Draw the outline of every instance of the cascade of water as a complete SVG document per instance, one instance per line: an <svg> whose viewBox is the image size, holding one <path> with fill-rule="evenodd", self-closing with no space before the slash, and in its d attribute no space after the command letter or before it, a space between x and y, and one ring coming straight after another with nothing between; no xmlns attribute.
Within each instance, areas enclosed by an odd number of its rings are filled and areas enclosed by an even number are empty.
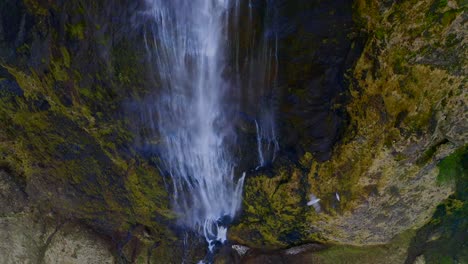
<svg viewBox="0 0 468 264"><path fill-rule="evenodd" d="M236 175L235 170L238 157L234 157L237 136L235 127L237 114L243 107L254 114L257 133L259 166L264 166L274 160L279 148L277 138L275 93L278 67L277 36L269 32L260 33L257 29L241 30L240 24L250 25L260 12L253 11L254 0L145 0L148 6L144 13L146 25L145 43L155 71L154 76L158 85L151 102L142 103L139 119L144 122L142 136L144 145L156 148L164 171L170 176L173 195L173 208L179 215L179 225L197 232L205 238L211 252L217 242L222 243L226 241L227 226L240 208L245 174ZM272 0L268 0L267 17L275 16L269 5ZM248 18L240 20L243 14ZM264 29L268 27L265 20Z"/></svg>
<svg viewBox="0 0 468 264"><path fill-rule="evenodd" d="M228 45L229 16L237 12L238 2L229 0L146 0L150 7L147 13L152 19L153 39L146 39L148 49L154 60L158 71L162 91L152 105L157 113L157 129L161 138L161 159L172 180L174 196L174 208L180 215L179 220L181 225L199 231L206 239L212 249L216 241L223 243L226 239L226 222L233 217L240 207L244 175L237 180L234 174L234 160L227 146L232 145L235 135L229 115L230 111L229 107L236 107L227 103L228 96L235 91L224 77L228 62L226 46Z"/></svg>

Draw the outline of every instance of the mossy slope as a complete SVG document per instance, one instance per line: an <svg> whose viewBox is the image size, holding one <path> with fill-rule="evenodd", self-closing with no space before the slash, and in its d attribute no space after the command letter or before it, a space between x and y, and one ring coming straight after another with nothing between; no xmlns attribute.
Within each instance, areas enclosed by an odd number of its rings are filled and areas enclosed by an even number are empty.
<svg viewBox="0 0 468 264"><path fill-rule="evenodd" d="M168 226L174 216L169 208L169 199L160 172L134 149L130 122L125 118L123 106L126 100L140 97L155 85L153 81L147 79L144 65L145 51L139 31L135 31L131 24L132 12L138 12L138 4L119 1L39 1L35 0L13 1L7 0L0 4L0 25L0 166L11 173L22 185L33 205L45 213L54 212L65 217L82 221L114 240L117 245L126 245L129 236L138 235L132 230L144 228L149 237L140 241L150 247L156 243L163 246L174 241L175 236ZM8 14L15 14L14 19Z"/></svg>

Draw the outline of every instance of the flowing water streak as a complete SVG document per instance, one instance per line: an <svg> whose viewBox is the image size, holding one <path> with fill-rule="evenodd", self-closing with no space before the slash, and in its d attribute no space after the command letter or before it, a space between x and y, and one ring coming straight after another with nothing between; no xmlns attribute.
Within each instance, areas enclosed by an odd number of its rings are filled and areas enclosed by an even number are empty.
<svg viewBox="0 0 468 264"><path fill-rule="evenodd" d="M258 163L257 168L265 166L275 160L279 147L276 123L276 95L278 87L277 81L278 77L278 45L277 20L278 12L275 0L267 0L265 14L263 23L264 31L260 38L260 46L257 52L251 53L249 75L249 90L261 89L262 94L255 122L257 141ZM254 85L251 81L256 79L258 82ZM249 19L253 20L250 14Z"/></svg>
<svg viewBox="0 0 468 264"><path fill-rule="evenodd" d="M148 49L154 58L162 89L153 105L157 114L157 128L161 138L161 158L172 179L174 195L174 208L180 215L180 224L197 231L204 235L212 250L215 241L224 242L226 237L225 219L231 219L240 207L244 175L236 182L234 172L234 160L227 147L233 144L235 136L231 121L229 105L226 101L227 94L233 92L229 83L223 76L227 66L228 27L230 11L239 5L228 0L146 0L150 7L148 14L152 19L153 39L146 39Z"/></svg>

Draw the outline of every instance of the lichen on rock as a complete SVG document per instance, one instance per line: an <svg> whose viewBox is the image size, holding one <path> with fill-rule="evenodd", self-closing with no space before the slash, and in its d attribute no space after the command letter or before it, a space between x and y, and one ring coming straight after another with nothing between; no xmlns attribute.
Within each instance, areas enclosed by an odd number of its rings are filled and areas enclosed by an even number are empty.
<svg viewBox="0 0 468 264"><path fill-rule="evenodd" d="M309 153L304 153L291 176L284 176L283 167L273 169L273 177L254 176L246 181L244 212L238 224L230 230L232 238L251 247L259 245L275 248L289 247L292 243L281 243L282 230L292 227L299 232L297 243L312 241L364 246L389 243L392 238L407 230L420 228L430 220L437 205L454 192L455 184L440 185L437 180L439 169L437 162L467 143L466 88L466 68L463 64L463 55L452 50L463 50L466 36L463 32L464 8L454 1L436 6L438 1L405 1L401 2L355 1L353 10L358 30L365 32L367 39L361 55L347 73L349 80L347 109L349 124L342 139L335 145L330 159L322 163ZM322 214L306 209L304 202L311 192L321 199ZM299 183L300 191L290 190L286 198L271 191L291 187ZM284 178L297 180L281 182ZM277 203L280 210L272 210ZM289 207L294 207L294 211L285 211Z"/></svg>
<svg viewBox="0 0 468 264"><path fill-rule="evenodd" d="M320 1L282 1L277 31L278 45L277 103L281 151L273 163L257 170L247 171L242 211L229 230L229 238L235 245L218 255L217 261L253 263L271 261L293 263L370 263L440 263L466 260L467 201L466 180L468 122L466 81L467 71L466 2L451 0L392 0ZM135 120L125 107L144 100L158 84L143 43L144 28L136 29L132 18L145 6L141 1L41 0L4 0L0 5L0 214L0 263L40 262L47 263L179 263L185 260L202 259L205 253L204 240L195 234L182 232L174 224L177 216L171 211L169 193L158 165L159 157L146 155L135 142L148 129L143 124L135 129ZM258 1L252 12L259 12L251 25L244 21L253 30L240 33L239 55L248 57L249 48L248 38L263 30L261 8L266 2ZM254 159L254 128L247 122L236 127L252 141L241 142L248 159ZM306 205L313 193L321 210ZM239 171L248 165L240 164Z"/></svg>

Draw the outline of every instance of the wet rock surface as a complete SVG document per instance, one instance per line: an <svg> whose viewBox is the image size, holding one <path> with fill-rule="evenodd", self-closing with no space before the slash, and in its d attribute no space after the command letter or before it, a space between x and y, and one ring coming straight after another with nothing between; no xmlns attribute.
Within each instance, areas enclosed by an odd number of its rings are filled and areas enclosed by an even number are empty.
<svg viewBox="0 0 468 264"><path fill-rule="evenodd" d="M461 1L426 0L422 1L295 1L277 1L282 10L276 30L279 36L278 119L281 152L275 162L249 174L246 181L242 213L230 229L229 237L238 247L224 246L213 259L217 263L436 263L467 260L466 247L466 170L467 117L466 70L466 5ZM0 263L180 263L184 260L201 260L206 254L204 240L176 228L164 180L157 167L158 157L147 155L135 143L146 127L135 128L137 115L130 115L132 102L140 102L157 83L145 58L145 48L141 40L144 28L134 23L133 16L144 8L143 1L71 1L5 0L0 3L0 244ZM252 117L246 114L240 128L253 136L255 129ZM320 210L307 205L312 194L319 199ZM255 137L243 143L248 147L256 146ZM255 159L255 151L249 151L247 159Z"/></svg>
<svg viewBox="0 0 468 264"><path fill-rule="evenodd" d="M407 230L420 228L435 220L434 212L447 201L461 184L453 179L442 184L439 180L447 174L463 179L467 169L462 169L462 159L457 157L466 155L467 138L466 131L466 93L463 88L466 81L458 72L467 70L455 62L461 59L452 56L440 57L438 63L433 64L423 59L434 56L435 49L443 54L453 54L450 39L463 39L467 37L459 34L464 19L462 14L463 6L454 1L419 1L417 5L409 1L390 3L358 1L353 6L353 17L357 27L362 28L356 34L368 35L355 65L347 73L349 100L344 104L349 118L342 140L335 144L330 160L324 162L313 152L307 152L300 157L298 163L293 162L286 165L279 160L273 167L274 172L260 172L246 181L243 211L241 218L231 230L231 239L249 247L270 248L282 248L311 241L362 246L387 244L397 235ZM447 259L457 260L466 253L456 253L447 249L440 255L421 250L410 253L417 257L419 252L425 252L425 258L437 263L445 253ZM306 206L311 194L320 199L320 213L314 208ZM442 161L456 159L450 165L456 173L447 173ZM462 215L465 202L460 202L457 212ZM458 49L462 50L463 42L458 42ZM360 45L356 38L352 45ZM447 68L442 61L453 66ZM459 202L465 198L455 198ZM465 252L457 246L457 251ZM453 224L457 229L461 225ZM400 258L397 263L405 261Z"/></svg>
<svg viewBox="0 0 468 264"><path fill-rule="evenodd" d="M0 223L0 262L5 264L24 263L114 263L114 256L112 255L109 243L90 229L82 225L64 220L52 213L44 215L36 211L30 202L28 197L18 184L14 182L11 176L6 171L0 171Z"/></svg>
<svg viewBox="0 0 468 264"><path fill-rule="evenodd" d="M344 106L346 99L347 83L344 73L351 68L361 53L363 37L359 35L352 19L352 1L289 1L283 4L280 21L284 23L279 26L284 32L280 32L280 40L279 58L280 72L279 77L283 86L280 100L281 104L279 120L281 124L281 141L283 149L293 151L299 156L308 151L319 161L324 161L330 158L333 147L340 138L347 121L347 115Z"/></svg>
<svg viewBox="0 0 468 264"><path fill-rule="evenodd" d="M27 199L26 195L19 185L15 183L10 175L6 172L0 170L0 197L3 202L0 205L0 215L5 216L12 214L18 213L24 210L27 205Z"/></svg>

